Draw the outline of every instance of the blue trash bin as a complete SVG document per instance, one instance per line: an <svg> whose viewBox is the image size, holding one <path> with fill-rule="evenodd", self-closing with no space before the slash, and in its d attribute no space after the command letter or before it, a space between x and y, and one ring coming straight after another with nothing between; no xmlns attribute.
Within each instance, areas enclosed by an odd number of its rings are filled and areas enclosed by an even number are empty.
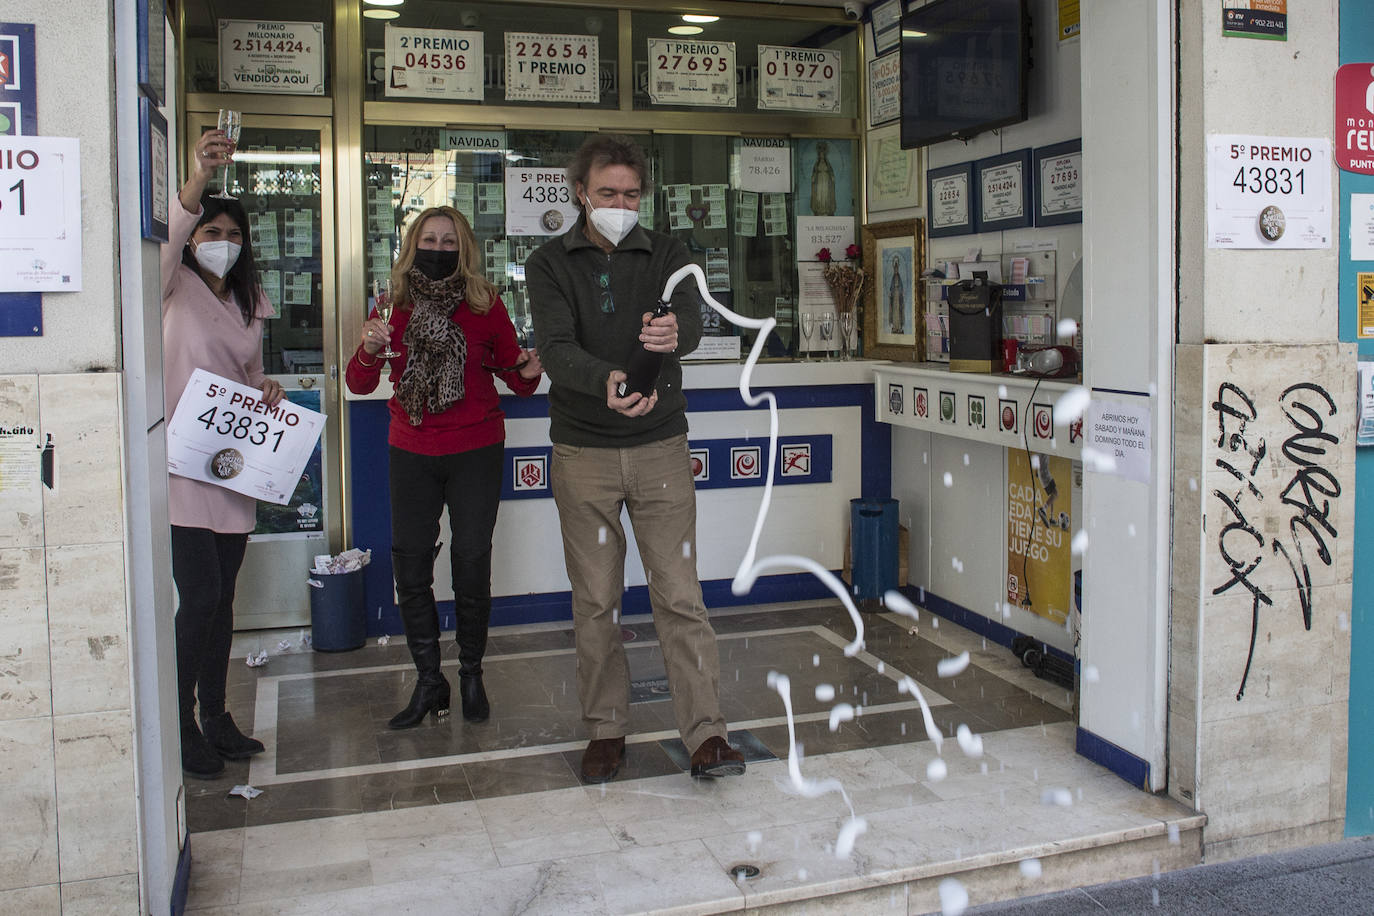
<svg viewBox="0 0 1374 916"><path fill-rule="evenodd" d="M898 500L891 498L851 498L851 549L852 589L854 597L863 600L876 600L898 586L899 570L898 546L899 542Z"/></svg>
<svg viewBox="0 0 1374 916"><path fill-rule="evenodd" d="M320 574L310 571L306 574L311 580L321 583L321 587L309 586L313 649L324 652L354 651L366 643L366 620L363 569L353 571L331 575Z"/></svg>

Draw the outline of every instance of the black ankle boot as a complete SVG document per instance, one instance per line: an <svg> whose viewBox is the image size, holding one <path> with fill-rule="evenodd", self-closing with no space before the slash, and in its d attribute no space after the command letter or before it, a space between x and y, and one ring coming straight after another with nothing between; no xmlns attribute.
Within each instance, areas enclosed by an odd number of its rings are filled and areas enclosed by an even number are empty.
<svg viewBox="0 0 1374 916"><path fill-rule="evenodd" d="M448 715L450 706L450 685L440 674L440 680L435 683L417 682L407 707L391 718L388 724L391 729L407 729L419 725L428 714L433 712L437 719Z"/></svg>
<svg viewBox="0 0 1374 916"><path fill-rule="evenodd" d="M392 560L400 611L408 646L418 673L418 680L407 706L388 722L391 729L403 729L415 727L432 711L436 717L446 717L450 706L450 686L441 671L441 658L439 642L439 623L432 590L433 554L418 555L392 550Z"/></svg>
<svg viewBox="0 0 1374 916"><path fill-rule="evenodd" d="M229 712L224 713L202 720L201 727L206 740L224 758L233 760L244 759L264 751L264 745L256 739L243 735L234 722Z"/></svg>
<svg viewBox="0 0 1374 916"><path fill-rule="evenodd" d="M477 723L484 722L489 718L490 712L489 702L484 688L481 674L460 674L460 690L463 718L467 721Z"/></svg>
<svg viewBox="0 0 1374 916"><path fill-rule="evenodd" d="M221 774L225 768L223 760L194 723L181 725L180 732L182 767L186 774L201 779L211 779Z"/></svg>
<svg viewBox="0 0 1374 916"><path fill-rule="evenodd" d="M455 626L459 655L460 690L463 716L466 721L477 723L486 721L490 715L490 707L482 679L482 662L487 644L491 602L488 596L455 595Z"/></svg>

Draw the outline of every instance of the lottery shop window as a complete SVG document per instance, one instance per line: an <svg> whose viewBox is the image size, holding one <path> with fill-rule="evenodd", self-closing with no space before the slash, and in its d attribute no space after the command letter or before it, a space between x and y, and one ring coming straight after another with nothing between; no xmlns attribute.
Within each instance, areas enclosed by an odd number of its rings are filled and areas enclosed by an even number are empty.
<svg viewBox="0 0 1374 916"><path fill-rule="evenodd" d="M618 13L615 8L551 6L547 7L507 2L453 2L449 0L409 0L400 6L388 8L401 14L393 20L363 19L365 100L534 107L617 108L619 100ZM516 68L514 97L508 97L506 65ZM481 55L477 54L471 33L481 33Z"/></svg>
<svg viewBox="0 0 1374 916"><path fill-rule="evenodd" d="M637 12L632 15L633 107L637 110L779 114L795 116L857 118L856 71L858 30L850 26L810 21L746 18L723 16L714 22L698 24L702 32L682 36L668 30L685 26L680 13ZM768 79L760 80L760 69L772 67L774 76L786 76L780 69L806 66L799 82L816 86L816 92L786 109L759 100L760 87L768 88ZM760 59L760 45L788 48L787 60Z"/></svg>
<svg viewBox="0 0 1374 916"><path fill-rule="evenodd" d="M768 356L795 356L797 283L795 227L797 215L852 215L856 204L856 141L844 137L787 139L793 172L785 190L760 194L740 187L741 138L701 134L636 134L647 154L655 190L640 200L641 224L679 238L706 274L713 298L748 317L776 316L779 326L768 342ZM496 285L519 332L528 336L532 325L523 264L533 250L556 234L526 234L535 223L525 217L561 212L560 232L576 219L568 187L556 181L532 189L528 200L509 191L521 169L560 177L588 133L577 131L505 130L505 147L488 151L453 145L472 132L433 126L368 125L364 131L366 201L366 282L388 273L404 232L421 210L441 204L452 205L467 217L481 246L486 276ZM753 333L723 324L715 311L704 309L703 318L710 336L741 336L743 348L753 343Z"/></svg>

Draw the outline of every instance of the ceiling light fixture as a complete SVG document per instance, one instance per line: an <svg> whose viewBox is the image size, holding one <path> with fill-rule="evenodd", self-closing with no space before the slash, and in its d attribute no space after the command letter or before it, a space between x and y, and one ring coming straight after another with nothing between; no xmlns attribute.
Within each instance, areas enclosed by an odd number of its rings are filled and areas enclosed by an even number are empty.
<svg viewBox="0 0 1374 916"><path fill-rule="evenodd" d="M702 33L704 31L701 26L691 25L679 25L668 28L668 31L673 34L680 35L694 35Z"/></svg>
<svg viewBox="0 0 1374 916"><path fill-rule="evenodd" d="M362 17L377 20L390 20L399 18L400 13L393 9L367 9L362 12Z"/></svg>
<svg viewBox="0 0 1374 916"><path fill-rule="evenodd" d="M393 6L398 6L403 4L404 0L363 0L365 5L380 6L388 7Z"/></svg>
<svg viewBox="0 0 1374 916"><path fill-rule="evenodd" d="M250 163L285 164L320 164L320 153L309 151L283 151L271 152L255 150L241 150L235 152L233 156L235 162Z"/></svg>
<svg viewBox="0 0 1374 916"><path fill-rule="evenodd" d="M685 22L694 23L710 23L718 21L720 17L711 15L685 14L681 17Z"/></svg>

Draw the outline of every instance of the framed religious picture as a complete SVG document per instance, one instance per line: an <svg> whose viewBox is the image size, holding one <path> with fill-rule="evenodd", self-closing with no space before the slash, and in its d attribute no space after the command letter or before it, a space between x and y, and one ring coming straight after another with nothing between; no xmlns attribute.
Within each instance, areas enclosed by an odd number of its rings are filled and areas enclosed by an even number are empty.
<svg viewBox="0 0 1374 916"><path fill-rule="evenodd" d="M1034 174L1034 220L1036 227L1082 222L1083 195L1081 138L1065 142L1037 148L1033 152Z"/></svg>
<svg viewBox="0 0 1374 916"><path fill-rule="evenodd" d="M1017 151L988 157L975 162L976 232L990 232L1032 226L1032 197L1031 150L1027 148Z"/></svg>
<svg viewBox="0 0 1374 916"><path fill-rule="evenodd" d="M929 234L932 238L970 234L975 231L973 168L972 161L957 164L927 169L926 184L927 213L929 221Z"/></svg>
<svg viewBox="0 0 1374 916"><path fill-rule="evenodd" d="M924 284L919 279L924 268L925 226L923 219L910 219L865 225L862 231L863 268L868 279L864 293L863 335L865 357L920 362L925 359L925 334L917 331L924 328Z"/></svg>
<svg viewBox="0 0 1374 916"><path fill-rule="evenodd" d="M143 238L160 242L168 241L170 191L169 170L168 123L147 96L139 98L139 116L141 231Z"/></svg>

